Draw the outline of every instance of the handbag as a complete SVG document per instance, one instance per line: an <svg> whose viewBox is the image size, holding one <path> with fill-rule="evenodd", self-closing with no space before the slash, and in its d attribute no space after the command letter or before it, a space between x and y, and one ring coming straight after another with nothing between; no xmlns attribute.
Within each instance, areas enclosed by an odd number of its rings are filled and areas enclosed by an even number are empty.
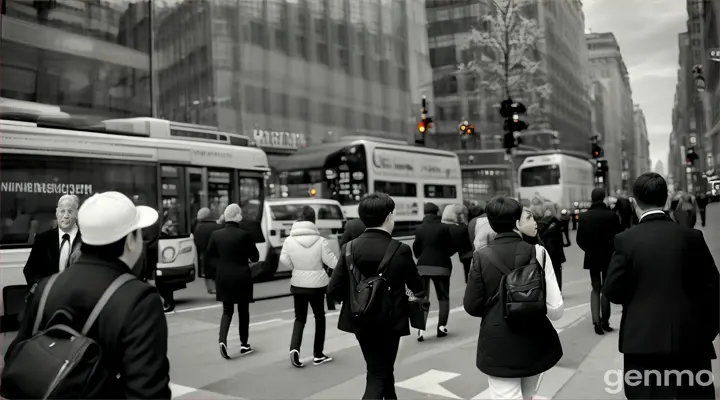
<svg viewBox="0 0 720 400"><path fill-rule="evenodd" d="M430 301L422 302L423 299L416 298L412 292L408 289L406 289L406 293L408 296L408 300L409 318L411 327L422 331L426 330L428 315L429 317Z"/></svg>
<svg viewBox="0 0 720 400"><path fill-rule="evenodd" d="M333 269L329 267L325 264L323 262L322 266L328 276L328 277L332 277Z"/></svg>

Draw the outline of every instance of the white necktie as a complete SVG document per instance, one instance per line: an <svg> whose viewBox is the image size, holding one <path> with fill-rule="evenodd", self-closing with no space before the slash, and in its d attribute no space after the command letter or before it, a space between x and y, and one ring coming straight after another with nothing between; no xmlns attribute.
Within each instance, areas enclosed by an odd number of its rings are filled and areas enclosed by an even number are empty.
<svg viewBox="0 0 720 400"><path fill-rule="evenodd" d="M59 272L63 272L66 268L70 253L70 237L67 233L63 235L62 240L60 252Z"/></svg>

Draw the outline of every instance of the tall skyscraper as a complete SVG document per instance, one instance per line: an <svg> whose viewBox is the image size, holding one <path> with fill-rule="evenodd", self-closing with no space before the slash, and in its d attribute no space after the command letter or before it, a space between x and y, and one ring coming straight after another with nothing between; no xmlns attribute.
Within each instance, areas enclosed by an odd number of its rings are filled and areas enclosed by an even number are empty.
<svg viewBox="0 0 720 400"><path fill-rule="evenodd" d="M435 143L440 147L451 149L461 149L461 141L457 131L458 124L464 120L476 125L476 136L467 140L465 147L471 149L493 149L502 146L499 137L503 132L503 121L497 110L505 94L491 91L479 84L483 77L473 73L458 73L458 66L473 59L473 52L462 48L462 44L479 17L495 12L495 6L491 0L426 0L431 65L433 69L433 89L436 105L435 117L437 132ZM522 10L527 17L537 20L543 40L539 41L537 50L544 76L534 84L550 83L552 87L550 97L544 100L534 99L522 99L530 107L532 101L542 102L544 117L533 121L524 139L524 145L539 148L552 148L555 143L554 137L548 132L557 131L561 148L589 152L590 108L587 94L585 70L584 16L580 0L556 1L538 1ZM519 99L528 94L519 89L515 95ZM546 133L537 135L531 133L540 130Z"/></svg>
<svg viewBox="0 0 720 400"><path fill-rule="evenodd" d="M646 120L642 109L638 104L634 104L634 127L635 137L634 141L635 147L634 151L635 157L635 167L634 176L636 177L646 172L651 171L652 167L650 163L649 144Z"/></svg>
<svg viewBox="0 0 720 400"><path fill-rule="evenodd" d="M151 47L150 2L133 0L95 1L47 1L5 0L0 2L1 13L0 20L2 35L0 39L0 97L17 100L60 106L64 112L88 119L100 119L145 116L152 116L150 59Z"/></svg>
<svg viewBox="0 0 720 400"><path fill-rule="evenodd" d="M158 114L162 118L217 126L221 129L248 135L269 152L291 151L302 146L330 141L345 135L367 135L412 141L423 88L429 93L430 68L425 37L425 6L414 0L260 0L233 2L201 0L171 2L155 10L155 45L157 70Z"/></svg>
<svg viewBox="0 0 720 400"><path fill-rule="evenodd" d="M665 169L664 164L661 160L657 160L656 164L655 162L654 172L659 174L665 176Z"/></svg>
<svg viewBox="0 0 720 400"><path fill-rule="evenodd" d="M585 35L588 51L590 82L600 82L607 90L608 98L605 102L605 135L601 138L608 163L608 186L613 193L619 190L629 190L634 178L635 167L634 162L634 114L632 96L628 73L618 44L613 33L589 33Z"/></svg>

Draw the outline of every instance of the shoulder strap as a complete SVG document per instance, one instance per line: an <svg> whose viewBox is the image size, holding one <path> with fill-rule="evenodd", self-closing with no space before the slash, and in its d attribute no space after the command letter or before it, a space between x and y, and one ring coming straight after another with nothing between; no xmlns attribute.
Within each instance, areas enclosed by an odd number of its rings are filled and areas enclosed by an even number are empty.
<svg viewBox="0 0 720 400"><path fill-rule="evenodd" d="M387 248L384 256L378 268L378 274L381 275L383 274L389 265L389 263L394 254L400 246L400 242L392 238Z"/></svg>
<svg viewBox="0 0 720 400"><path fill-rule="evenodd" d="M126 273L121 275L112 282L102 295L93 309L90 314L81 331L81 335L86 335L111 297L122 285L135 278L134 276L128 273Z"/></svg>
<svg viewBox="0 0 720 400"><path fill-rule="evenodd" d="M497 269L504 275L510 274L511 270L507 266L500 258L496 252L488 245L485 249L484 253L491 262L492 265Z"/></svg>
<svg viewBox="0 0 720 400"><path fill-rule="evenodd" d="M34 323L33 328L32 335L34 336L38 332L44 313L48 295L58 275L59 274L53 274L49 279L46 284L41 295L41 296Z"/></svg>

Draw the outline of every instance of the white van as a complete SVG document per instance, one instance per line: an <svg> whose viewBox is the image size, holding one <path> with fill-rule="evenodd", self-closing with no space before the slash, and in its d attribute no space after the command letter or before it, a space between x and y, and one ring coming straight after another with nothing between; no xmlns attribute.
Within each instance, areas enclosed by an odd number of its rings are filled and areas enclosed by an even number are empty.
<svg viewBox="0 0 720 400"><path fill-rule="evenodd" d="M289 236L293 223L297 221L303 208L308 205L316 211L316 225L321 235L327 239L334 253L339 256L340 252L338 242L343 233L343 229L346 218L339 202L334 200L314 198L287 198L285 199L266 199L261 224L268 247L268 254L264 270L269 271L275 270L275 276L281 276L288 275L291 271L286 267L278 264L279 257L285 238Z"/></svg>

